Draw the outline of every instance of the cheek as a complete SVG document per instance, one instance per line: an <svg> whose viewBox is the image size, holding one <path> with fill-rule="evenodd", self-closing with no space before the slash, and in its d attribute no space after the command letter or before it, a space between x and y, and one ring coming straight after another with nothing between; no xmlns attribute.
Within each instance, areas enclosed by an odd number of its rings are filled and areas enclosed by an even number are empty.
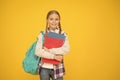
<svg viewBox="0 0 120 80"><path fill-rule="evenodd" d="M59 21L56 21L57 24L59 24Z"/></svg>
<svg viewBox="0 0 120 80"><path fill-rule="evenodd" d="M49 24L53 22L49 20L48 21Z"/></svg>

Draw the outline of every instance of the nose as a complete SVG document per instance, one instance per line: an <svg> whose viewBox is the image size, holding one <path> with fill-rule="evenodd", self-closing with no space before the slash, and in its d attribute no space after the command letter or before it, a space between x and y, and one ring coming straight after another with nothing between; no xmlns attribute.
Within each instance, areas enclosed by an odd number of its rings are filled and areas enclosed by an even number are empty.
<svg viewBox="0 0 120 80"><path fill-rule="evenodd" d="M56 20L53 20L53 23L56 23Z"/></svg>

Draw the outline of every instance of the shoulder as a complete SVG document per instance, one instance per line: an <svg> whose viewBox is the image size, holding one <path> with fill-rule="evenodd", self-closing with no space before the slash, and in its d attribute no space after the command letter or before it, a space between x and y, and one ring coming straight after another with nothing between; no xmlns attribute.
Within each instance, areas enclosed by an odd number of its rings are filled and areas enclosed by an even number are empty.
<svg viewBox="0 0 120 80"><path fill-rule="evenodd" d="M65 34L63 35L67 36L67 33L63 30L62 29L61 34Z"/></svg>
<svg viewBox="0 0 120 80"><path fill-rule="evenodd" d="M43 37L41 36L45 34L45 30L41 30L38 35L38 38Z"/></svg>

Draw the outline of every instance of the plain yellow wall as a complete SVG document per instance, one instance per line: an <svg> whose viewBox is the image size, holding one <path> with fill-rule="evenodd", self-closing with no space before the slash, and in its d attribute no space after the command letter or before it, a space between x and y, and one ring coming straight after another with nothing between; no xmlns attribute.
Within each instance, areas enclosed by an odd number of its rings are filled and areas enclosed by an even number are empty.
<svg viewBox="0 0 120 80"><path fill-rule="evenodd" d="M29 47L36 39L36 38L41 30L44 30L46 22L46 15L48 11L54 9L59 11L61 15L61 22L63 30L66 31L69 37L70 47L71 45L70 52L64 57L65 61L66 75L63 80L120 80L120 1L118 0L63 0L0 0L0 80L39 80L39 76L34 76L24 72L23 68L22 67L22 62L25 56L25 52Z"/></svg>

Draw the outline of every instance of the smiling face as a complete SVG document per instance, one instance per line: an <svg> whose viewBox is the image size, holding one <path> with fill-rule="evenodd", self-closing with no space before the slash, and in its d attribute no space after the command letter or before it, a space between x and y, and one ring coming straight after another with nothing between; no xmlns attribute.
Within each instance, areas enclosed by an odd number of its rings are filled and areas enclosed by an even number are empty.
<svg viewBox="0 0 120 80"><path fill-rule="evenodd" d="M58 27L56 26L59 26L60 20L60 18L58 14L54 13L52 14L50 14L47 19L47 23L48 23L50 29L54 30Z"/></svg>

